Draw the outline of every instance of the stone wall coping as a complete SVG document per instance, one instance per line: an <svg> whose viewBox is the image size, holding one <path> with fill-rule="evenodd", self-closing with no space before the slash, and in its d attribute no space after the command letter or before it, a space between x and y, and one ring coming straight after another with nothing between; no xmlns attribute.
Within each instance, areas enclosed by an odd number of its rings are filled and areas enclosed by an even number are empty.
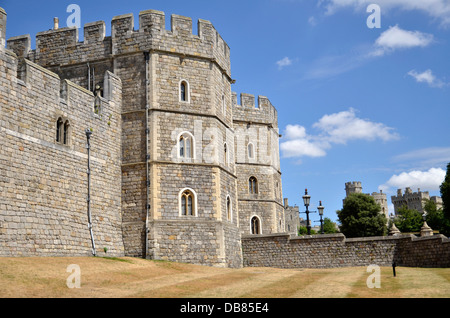
<svg viewBox="0 0 450 318"><path fill-rule="evenodd" d="M413 238L414 235L410 234L406 235L388 236L380 236L362 237L350 238L346 238L346 242L365 242L370 241L389 240L395 240L407 238Z"/></svg>
<svg viewBox="0 0 450 318"><path fill-rule="evenodd" d="M127 13L129 14L125 14L114 16L112 19L112 21L126 18L134 18L134 17L133 13Z"/></svg>
<svg viewBox="0 0 450 318"><path fill-rule="evenodd" d="M23 59L23 60L27 66L29 66L39 70L40 71L46 74L59 80L60 80L60 77L55 73L27 59Z"/></svg>
<svg viewBox="0 0 450 318"><path fill-rule="evenodd" d="M105 23L105 22L101 20L98 21L90 22L84 24L84 28L92 26L101 25L103 25L104 27Z"/></svg>
<svg viewBox="0 0 450 318"><path fill-rule="evenodd" d="M381 241L409 239L415 241L434 240L441 239L443 243L450 243L450 239L441 234L431 236L423 237L418 237L412 234L402 234L394 236L376 236L368 237L346 238L344 234L340 233L333 234L313 235L298 236L290 234L284 233L275 233L273 234L252 234L242 235L242 239L249 239L270 238L283 237L290 241L301 240L315 240L326 239L339 238L347 242L358 242Z"/></svg>
<svg viewBox="0 0 450 318"><path fill-rule="evenodd" d="M78 34L78 32L78 28L75 26L71 26L69 27L65 27L57 29L56 30L52 29L46 31L42 31L37 33L36 36L37 37L49 34L61 32L74 31ZM77 36L76 38L78 39L78 35Z"/></svg>
<svg viewBox="0 0 450 318"><path fill-rule="evenodd" d="M25 34L23 35L14 36L9 38L8 37L8 41L12 41L24 39L28 39L31 40L31 38L30 34Z"/></svg>
<svg viewBox="0 0 450 318"><path fill-rule="evenodd" d="M76 89L92 97L94 96L93 92L92 92L69 80L65 79L64 78L63 82L75 89ZM106 102L106 99L105 100Z"/></svg>
<svg viewBox="0 0 450 318"><path fill-rule="evenodd" d="M339 238L343 240L345 240L345 236L341 233L337 233L335 234L331 234L315 235L311 235L297 236L293 235L291 236L291 240L315 240L326 239Z"/></svg>
<svg viewBox="0 0 450 318"><path fill-rule="evenodd" d="M159 14L165 16L165 12L159 10L151 9L147 9L149 10L144 10L139 12L139 15L143 15L151 13L152 14Z"/></svg>
<svg viewBox="0 0 450 318"><path fill-rule="evenodd" d="M241 235L241 239L252 239L265 238L284 237L289 240L291 236L290 234L286 233L274 233L272 234L249 234Z"/></svg>
<svg viewBox="0 0 450 318"><path fill-rule="evenodd" d="M442 243L448 243L450 242L450 238L448 238L441 234L435 234L431 236L417 237L413 237L413 241L419 241L434 240L438 240L438 239L442 240ZM414 236L413 234L412 236Z"/></svg>

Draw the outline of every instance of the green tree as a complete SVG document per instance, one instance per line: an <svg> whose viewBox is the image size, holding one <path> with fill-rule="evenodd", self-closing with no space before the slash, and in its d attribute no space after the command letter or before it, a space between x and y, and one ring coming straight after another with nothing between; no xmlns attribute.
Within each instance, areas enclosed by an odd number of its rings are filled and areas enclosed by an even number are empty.
<svg viewBox="0 0 450 318"><path fill-rule="evenodd" d="M440 186L440 190L441 196L443 203L443 210L444 214L447 219L450 219L450 163L448 163L447 168L447 170L445 178L443 182Z"/></svg>
<svg viewBox="0 0 450 318"><path fill-rule="evenodd" d="M298 229L298 235L300 236L307 235L307 227L305 226L300 226ZM318 233L314 230L312 228L310 232L311 234L312 235L316 234Z"/></svg>
<svg viewBox="0 0 450 318"><path fill-rule="evenodd" d="M384 214L380 213L381 209L380 205L375 202L374 198L368 195L360 193L352 193L344 201L342 210L337 211L338 219L341 224L340 231L347 237L358 237L379 236L386 235L387 231L387 221Z"/></svg>
<svg viewBox="0 0 450 318"><path fill-rule="evenodd" d="M448 163L447 166L447 170L445 178L443 182L440 187L441 199L442 197L443 205L443 221L441 233L447 236L450 236L450 163Z"/></svg>
<svg viewBox="0 0 450 318"><path fill-rule="evenodd" d="M434 230L439 230L441 233L441 226L443 225L444 221L444 217L442 209L437 209L436 203L434 201L428 200L427 200L424 206L424 210L425 210L427 214L426 219L428 225Z"/></svg>
<svg viewBox="0 0 450 318"><path fill-rule="evenodd" d="M323 226L324 230L324 234L330 234L337 233L338 231L337 227L336 229L336 224L329 218L325 217L324 220Z"/></svg>
<svg viewBox="0 0 450 318"><path fill-rule="evenodd" d="M398 209L396 218L395 218L394 222L397 228L403 233L416 232L420 232L421 228L423 225L423 218L421 213L414 209L410 209L405 205Z"/></svg>

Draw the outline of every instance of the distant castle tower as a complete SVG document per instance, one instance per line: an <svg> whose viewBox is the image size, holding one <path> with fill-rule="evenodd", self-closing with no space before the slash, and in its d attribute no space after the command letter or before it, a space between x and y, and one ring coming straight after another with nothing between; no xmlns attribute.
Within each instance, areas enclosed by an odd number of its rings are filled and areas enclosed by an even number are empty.
<svg viewBox="0 0 450 318"><path fill-rule="evenodd" d="M373 197L376 203L380 205L381 209L381 213L383 213L386 217L387 218L389 217L387 201L387 197L385 193L383 193L381 189L380 192L374 192L371 194L367 194ZM353 193L363 193L362 190L362 186L361 182L357 181L352 181L354 182L349 182L345 183L346 198L347 197Z"/></svg>
<svg viewBox="0 0 450 318"><path fill-rule="evenodd" d="M411 187L406 187L404 195L402 194L402 190L400 189L397 190L397 196L391 196L391 202L393 203L394 207L395 214L397 215L398 209L405 205L409 209L414 209L422 213L424 212L424 207L427 200L433 201L438 209L442 208L442 198L437 196L430 197L429 192L427 191L422 192L420 187L417 192L412 192Z"/></svg>
<svg viewBox="0 0 450 318"><path fill-rule="evenodd" d="M362 193L362 187L361 182L357 182L353 181L355 182L347 182L345 185L346 197L347 197L352 193Z"/></svg>

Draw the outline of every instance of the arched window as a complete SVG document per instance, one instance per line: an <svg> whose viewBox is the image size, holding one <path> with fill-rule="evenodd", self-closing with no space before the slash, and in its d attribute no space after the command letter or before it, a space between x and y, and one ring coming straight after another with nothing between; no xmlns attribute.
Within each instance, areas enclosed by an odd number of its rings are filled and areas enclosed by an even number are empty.
<svg viewBox="0 0 450 318"><path fill-rule="evenodd" d="M185 132L180 135L178 140L179 152L179 158L192 159L194 158L194 140L193 136L189 133Z"/></svg>
<svg viewBox="0 0 450 318"><path fill-rule="evenodd" d="M251 234L262 234L261 231L261 224L260 220L257 216L253 216L251 220Z"/></svg>
<svg viewBox="0 0 450 318"><path fill-rule="evenodd" d="M67 145L68 144L69 132L70 124L69 126L69 122L67 119L65 123L64 122L63 137L63 144Z"/></svg>
<svg viewBox="0 0 450 318"><path fill-rule="evenodd" d="M254 147L252 143L249 143L248 146L248 157L249 159L253 159L254 157Z"/></svg>
<svg viewBox="0 0 450 318"><path fill-rule="evenodd" d="M189 96L190 98L189 89L189 85L187 81L186 80L182 80L181 82L180 80L180 86L179 90L180 96L179 95L180 101L185 102L189 102Z"/></svg>
<svg viewBox="0 0 450 318"><path fill-rule="evenodd" d="M70 125L68 120L64 120L60 117L59 117L56 123L56 137L55 139L57 143L67 145L69 142L69 131Z"/></svg>
<svg viewBox="0 0 450 318"><path fill-rule="evenodd" d="M180 215L183 216L196 216L196 196L194 191L190 189L185 189L181 191L180 196Z"/></svg>
<svg viewBox="0 0 450 318"><path fill-rule="evenodd" d="M57 122L56 123L56 141L57 143L61 143L62 138L61 133L62 135L63 126L63 122L62 118L58 118Z"/></svg>
<svg viewBox="0 0 450 318"><path fill-rule="evenodd" d="M257 194L258 192L258 183L256 178L252 176L252 177L249 178L249 193L252 194Z"/></svg>
<svg viewBox="0 0 450 318"><path fill-rule="evenodd" d="M230 221L232 221L232 205L230 196L227 196L226 202L227 218Z"/></svg>

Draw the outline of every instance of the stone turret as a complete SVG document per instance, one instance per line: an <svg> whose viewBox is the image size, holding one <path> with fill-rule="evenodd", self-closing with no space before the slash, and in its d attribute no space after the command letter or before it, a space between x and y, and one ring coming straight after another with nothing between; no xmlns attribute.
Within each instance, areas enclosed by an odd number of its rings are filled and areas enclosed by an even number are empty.
<svg viewBox="0 0 450 318"><path fill-rule="evenodd" d="M347 182L345 185L346 196L347 196L352 193L362 193L362 187L361 182L357 181L352 181L354 182Z"/></svg>
<svg viewBox="0 0 450 318"><path fill-rule="evenodd" d="M0 47L3 48L5 47L6 41L6 24L7 16L6 11L2 8L0 6Z"/></svg>

